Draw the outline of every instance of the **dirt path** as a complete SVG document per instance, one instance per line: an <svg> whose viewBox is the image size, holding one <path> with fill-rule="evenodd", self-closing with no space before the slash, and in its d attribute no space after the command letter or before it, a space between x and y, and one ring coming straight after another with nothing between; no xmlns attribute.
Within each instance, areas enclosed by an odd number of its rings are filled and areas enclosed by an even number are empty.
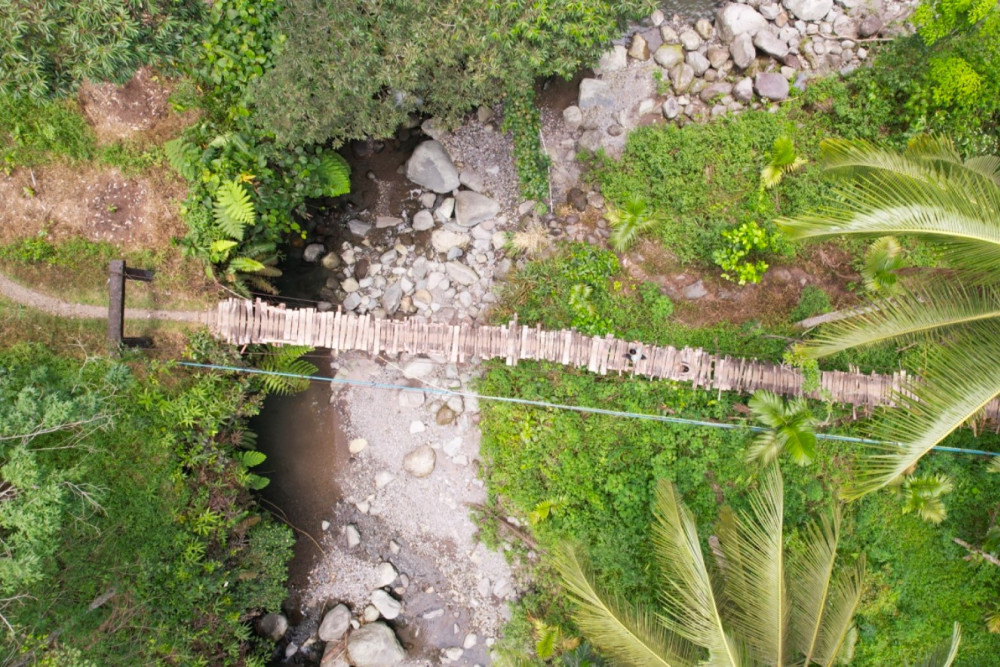
<svg viewBox="0 0 1000 667"><path fill-rule="evenodd" d="M0 295L18 303L56 316L80 319L107 319L108 310L106 306L87 305L67 302L41 293L21 285L0 274ZM215 312L125 308L125 318L132 320L159 320L185 322L208 325Z"/></svg>

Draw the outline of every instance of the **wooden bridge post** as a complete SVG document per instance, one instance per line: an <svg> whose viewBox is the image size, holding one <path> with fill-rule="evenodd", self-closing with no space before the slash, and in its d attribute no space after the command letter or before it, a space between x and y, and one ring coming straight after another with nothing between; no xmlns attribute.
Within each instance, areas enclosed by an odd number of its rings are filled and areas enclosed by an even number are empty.
<svg viewBox="0 0 1000 667"><path fill-rule="evenodd" d="M111 260L109 268L109 302L107 336L110 346L116 349L124 345L143 347L151 347L151 340L147 338L124 338L125 284L126 279L150 282L155 274L152 270L135 269L127 267L124 260Z"/></svg>

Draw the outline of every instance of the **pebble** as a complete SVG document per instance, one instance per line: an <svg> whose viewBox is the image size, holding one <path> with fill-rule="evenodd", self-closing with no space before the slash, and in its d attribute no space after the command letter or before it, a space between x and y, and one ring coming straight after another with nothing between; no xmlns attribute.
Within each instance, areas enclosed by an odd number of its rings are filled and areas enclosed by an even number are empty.
<svg viewBox="0 0 1000 667"><path fill-rule="evenodd" d="M357 454L363 451L368 445L367 440L362 438L356 438L349 441L348 447L350 454Z"/></svg>
<svg viewBox="0 0 1000 667"><path fill-rule="evenodd" d="M398 572L394 566L388 562L381 562L376 569L376 582L375 586L379 588L392 585L398 577Z"/></svg>
<svg viewBox="0 0 1000 667"><path fill-rule="evenodd" d="M424 432L426 428L425 424L421 421L417 420L412 422L409 429L410 434L416 434Z"/></svg>
<svg viewBox="0 0 1000 667"><path fill-rule="evenodd" d="M352 524L348 524L345 529L345 534L348 548L353 548L359 545L361 541L361 537L357 528Z"/></svg>

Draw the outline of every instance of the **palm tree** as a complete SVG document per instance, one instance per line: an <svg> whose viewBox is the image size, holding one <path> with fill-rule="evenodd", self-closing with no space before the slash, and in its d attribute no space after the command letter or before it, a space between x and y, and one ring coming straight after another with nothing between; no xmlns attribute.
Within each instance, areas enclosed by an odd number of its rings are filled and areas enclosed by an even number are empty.
<svg viewBox="0 0 1000 667"><path fill-rule="evenodd" d="M941 474L927 474L916 476L910 476L904 479L900 486L900 492L904 500L903 513L916 512L921 519L928 522L937 524L942 522L947 516L946 508L941 498L945 494L953 490L953 484L948 476Z"/></svg>
<svg viewBox="0 0 1000 667"><path fill-rule="evenodd" d="M857 477L842 493L849 500L890 484L959 426L978 415L1000 392L1000 157L979 157L963 161L949 140L926 137L913 141L904 154L876 148L868 144L834 140L823 143L827 168L848 178L835 202L821 212L776 222L793 239L853 236L872 239L889 235L915 237L938 249L948 272L928 268L893 295L823 328L802 352L816 359L852 348L887 343L928 343L926 362L920 370L922 380L893 397L897 408L886 413L882 438L902 444L878 450L864 461Z"/></svg>
<svg viewBox="0 0 1000 667"><path fill-rule="evenodd" d="M562 548L557 562L566 589L577 605L575 619L587 639L624 664L678 666L701 664L738 666L756 664L781 665L829 665L851 654L855 635L852 618L863 591L864 557L848 568L833 572L841 520L837 511L802 532L802 548L786 558L783 546L783 483L777 466L771 466L761 475L759 488L750 496L751 512L740 515L724 507L718 531L719 548L712 547L718 564L711 576L700 544L695 521L669 481L659 482L652 539L661 575L657 583L661 609L641 609L619 598L604 596L596 590L590 568L575 548Z"/></svg>
<svg viewBox="0 0 1000 667"><path fill-rule="evenodd" d="M609 242L616 252L623 253L634 244L640 235L658 223L661 219L651 212L648 203L640 197L634 195L626 199L621 208L610 206L605 215L612 229L609 239Z"/></svg>
<svg viewBox="0 0 1000 667"><path fill-rule="evenodd" d="M770 429L758 435L753 442L748 454L748 460L766 464L773 462L783 451L789 453L793 461L800 465L806 465L812 462L816 454L816 437L814 429L816 422L804 398L799 397L786 402L780 396L768 391L757 391L747 404L755 418L767 425Z"/></svg>

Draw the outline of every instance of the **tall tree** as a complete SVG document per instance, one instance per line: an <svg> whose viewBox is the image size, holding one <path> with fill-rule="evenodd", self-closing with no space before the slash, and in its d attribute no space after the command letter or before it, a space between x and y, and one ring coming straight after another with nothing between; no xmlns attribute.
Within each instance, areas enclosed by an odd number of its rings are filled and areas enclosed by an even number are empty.
<svg viewBox="0 0 1000 667"><path fill-rule="evenodd" d="M590 641L624 664L678 666L700 664L727 665L829 665L851 654L855 635L852 620L863 590L864 558L844 569L834 572L840 524L837 511L803 531L801 548L787 555L783 545L783 485L778 466L771 466L761 476L759 488L750 496L750 511L741 515L724 507L718 532L719 545L712 547L718 566L712 570L704 557L694 519L669 481L659 482L653 529L653 542L661 576L655 582L662 603L660 609L642 609L598 592L587 564L573 548L563 549L558 563L567 591L578 605L575 619Z"/></svg>
<svg viewBox="0 0 1000 667"><path fill-rule="evenodd" d="M863 461L853 482L843 491L846 498L855 498L891 483L963 423L978 416L989 402L1000 395L1000 157L976 157L963 161L949 139L919 137L902 154L861 143L832 140L824 143L824 158L829 172L846 178L828 207L820 212L777 221L778 226L793 239L844 237L876 238L892 235L916 237L938 251L945 268L927 269L908 280L894 297L883 299L845 319L826 325L802 350L815 359L853 348L890 343L926 343L926 360L919 370L921 381L894 396L897 407L885 412L880 437L903 445L878 449Z"/></svg>

